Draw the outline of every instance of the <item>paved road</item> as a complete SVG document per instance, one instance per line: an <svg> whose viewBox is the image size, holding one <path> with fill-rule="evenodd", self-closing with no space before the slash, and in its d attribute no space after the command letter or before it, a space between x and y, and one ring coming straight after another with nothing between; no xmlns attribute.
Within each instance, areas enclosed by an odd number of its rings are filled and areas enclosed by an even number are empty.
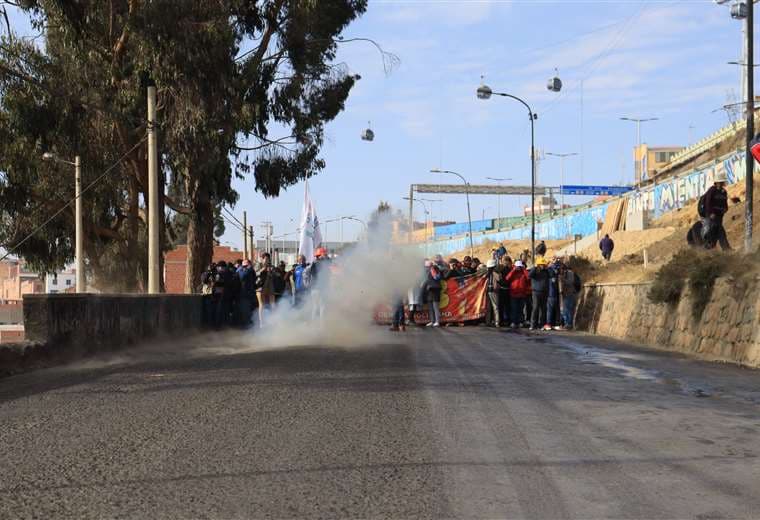
<svg viewBox="0 0 760 520"><path fill-rule="evenodd" d="M446 518L760 518L760 373L727 366L706 364L596 338L573 335L527 335L476 328L413 331L363 348L295 348L260 351L240 349L250 338L209 338L216 350L209 353L190 344L191 356L162 347L129 352L130 356L26 374L0 381L0 518L238 518L245 517Z"/></svg>

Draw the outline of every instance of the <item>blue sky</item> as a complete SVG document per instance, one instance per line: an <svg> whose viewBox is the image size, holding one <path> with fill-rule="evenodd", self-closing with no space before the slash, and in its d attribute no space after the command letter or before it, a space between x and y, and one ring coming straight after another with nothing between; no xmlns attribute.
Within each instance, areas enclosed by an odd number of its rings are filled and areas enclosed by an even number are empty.
<svg viewBox="0 0 760 520"><path fill-rule="evenodd" d="M487 183L487 176L512 178L516 184L530 184L530 128L524 107L508 99L477 100L475 93L482 74L493 89L508 92L527 99L539 116L536 126L536 146L548 152L584 152L582 161L573 157L566 162L566 183L615 184L632 181L632 149L636 139L635 125L618 120L622 116L659 117L659 121L642 126L642 140L652 145L682 145L688 142L691 125L695 140L727 124L726 114L715 110L725 104L730 88L739 96L739 68L725 62L739 59L741 50L741 23L731 19L727 9L707 0L653 1L623 0L573 1L516 0L512 1L370 0L367 13L347 30L345 37L370 37L401 58L400 65L386 75L378 50L366 43L342 44L338 59L362 76L343 113L328 126L323 155L328 167L308 183L321 220L345 214L366 218L381 199L403 210L410 183L457 182L455 177L438 177L427 170L438 167L459 171L472 183ZM233 211L240 216L244 208L260 236L259 222L272 220L276 236L297 229L304 185L295 185L276 199L266 199L254 191L252 179L234 183L241 199ZM426 196L444 200L432 205L435 219L467 220L463 196ZM493 196L472 197L472 218L497 217L497 199ZM559 184L559 160L548 158L540 164L539 183ZM549 93L545 83L557 67L565 86L561 94ZM502 215L517 214L526 199L502 198ZM370 144L358 137L369 121L377 137ZM343 224L346 240L360 232L359 223L348 221ZM237 245L242 241L237 230L229 229L222 241ZM338 239L338 225L322 230L329 240ZM583 79L583 133L581 129L580 83Z"/></svg>
<svg viewBox="0 0 760 520"><path fill-rule="evenodd" d="M642 125L642 140L653 145L687 145L691 125L695 140L728 123L724 112L711 112L726 103L729 88L739 94L739 68L725 63L740 58L741 24L729 17L728 9L706 1L452 1L371 0L367 13L347 31L346 37L370 37L401 58L401 65L386 76L376 49L361 43L344 44L339 59L363 76L339 118L328 127L324 153L328 168L308 183L321 218L352 214L364 219L382 199L403 210L410 183L436 181L429 168L441 167L462 172L471 183L485 183L487 176L513 178L517 184L530 184L530 129L524 107L505 98L480 101L474 95L482 73L491 88L524 97L539 115L536 127L536 146L552 152L584 152L583 175L578 157L566 161L566 183L616 184L631 181L633 173L632 148L636 139L635 125L618 120L622 116L659 117L660 121ZM242 198L235 211L248 210L249 219L274 221L275 235L296 230L302 197L302 185L295 186L276 200L264 200L247 181L236 184ZM434 217L466 221L466 208L463 196L426 196L444 201L433 205ZM496 196L473 197L473 218L494 218L497 212ZM539 183L559 184L559 160L550 158L540 164ZM546 82L557 67L566 87L559 96L546 90ZM518 214L520 200L502 197L502 214ZM377 137L373 143L360 140L359 135L369 120ZM346 238L360 231L359 223L344 223ZM581 139L580 80L584 80L583 134ZM339 238L336 225L326 231L330 239ZM224 239L239 243L238 234L230 232ZM454 176L441 182L458 182Z"/></svg>

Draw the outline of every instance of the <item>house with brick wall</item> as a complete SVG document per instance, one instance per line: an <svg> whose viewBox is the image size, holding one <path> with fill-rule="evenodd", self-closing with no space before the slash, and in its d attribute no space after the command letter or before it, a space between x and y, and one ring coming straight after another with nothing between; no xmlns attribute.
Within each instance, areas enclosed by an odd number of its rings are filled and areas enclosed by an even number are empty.
<svg viewBox="0 0 760 520"><path fill-rule="evenodd" d="M181 294L185 292L185 281L187 261L187 245L180 245L165 254L164 265L164 277L166 293L175 294ZM221 261L230 262L245 258L243 252L227 246L215 245L213 253L213 261L217 262Z"/></svg>

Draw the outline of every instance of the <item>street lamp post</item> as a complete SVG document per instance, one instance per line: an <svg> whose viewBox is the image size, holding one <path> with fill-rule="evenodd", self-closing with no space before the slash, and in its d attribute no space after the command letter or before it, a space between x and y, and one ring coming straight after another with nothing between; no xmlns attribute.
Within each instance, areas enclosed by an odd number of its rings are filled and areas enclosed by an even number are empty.
<svg viewBox="0 0 760 520"><path fill-rule="evenodd" d="M75 285L75 289L77 293L83 293L86 289L85 284L84 261L84 244L82 198L81 165L81 159L79 155L75 156L74 162L61 159L52 153L47 152L42 155L43 160L59 162L75 166L75 268L76 272Z"/></svg>
<svg viewBox="0 0 760 520"><path fill-rule="evenodd" d="M451 170L431 169L430 172L433 173L446 173L455 175L459 177L463 182L465 186L466 199L467 203L468 222L469 234L470 256L474 255L473 254L473 245L472 224L469 195L469 184L465 178L460 174Z"/></svg>
<svg viewBox="0 0 760 520"><path fill-rule="evenodd" d="M546 155L560 158L560 173L561 179L560 184L561 206L561 210L564 210L564 167L566 158L579 155L579 154L575 152L569 153L558 153L546 152Z"/></svg>
<svg viewBox="0 0 760 520"><path fill-rule="evenodd" d="M641 123L655 121L659 120L659 118L642 118L620 117L620 120L632 122L636 122L637 132L637 158L636 165L638 169L638 180L636 180L637 185L640 185L643 180L644 175L643 168L643 157L638 157L641 153L641 130L640 132Z"/></svg>
<svg viewBox="0 0 760 520"><path fill-rule="evenodd" d="M495 92L489 87L483 84L477 90L477 95L479 99L487 100L493 95L510 98L519 102L527 108L531 125L531 244L532 258L535 259L535 188L536 172L535 149L535 133L534 122L537 118L537 116L527 102L516 96L505 93Z"/></svg>
<svg viewBox="0 0 760 520"><path fill-rule="evenodd" d="M412 198L411 200L422 204L424 212L426 216L425 225L426 230L425 235L425 239L427 243L430 237L428 236L427 229L427 220L428 216L430 217L432 226L432 215L431 211L429 211L427 206L424 202L430 202L431 204L435 202L440 202L443 200L437 199L428 199ZM403 197L402 200L410 200L410 197Z"/></svg>
<svg viewBox="0 0 760 520"><path fill-rule="evenodd" d="M501 195L500 192L497 196L498 216L498 222L499 222L498 226L500 229L501 223ZM498 185L501 186L501 182L506 181L512 181L512 178L501 178L487 177L487 179L497 181Z"/></svg>

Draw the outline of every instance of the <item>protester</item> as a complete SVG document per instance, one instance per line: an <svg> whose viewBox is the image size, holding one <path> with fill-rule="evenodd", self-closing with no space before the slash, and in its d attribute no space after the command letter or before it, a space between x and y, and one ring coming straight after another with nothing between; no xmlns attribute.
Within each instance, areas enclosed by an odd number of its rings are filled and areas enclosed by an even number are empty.
<svg viewBox="0 0 760 520"><path fill-rule="evenodd" d="M307 264L305 255L298 255L298 262L293 270L294 300L294 305L297 307L301 307L308 289L307 284L307 273L309 265Z"/></svg>
<svg viewBox="0 0 760 520"><path fill-rule="evenodd" d="M487 269L487 266L481 263L481 261L477 257L472 259L472 268L474 272L482 271Z"/></svg>
<svg viewBox="0 0 760 520"><path fill-rule="evenodd" d="M496 269L499 274L498 282L499 302L499 314L501 323L505 326L510 325L510 296L509 285L506 280L507 275L510 273L513 267L511 258L506 255L502 255L496 268Z"/></svg>
<svg viewBox="0 0 760 520"><path fill-rule="evenodd" d="M546 255L547 249L547 245L546 247L545 241L542 240L536 247L536 255L538 256L542 256Z"/></svg>
<svg viewBox="0 0 760 520"><path fill-rule="evenodd" d="M460 270L460 265L459 261L455 258L451 258L449 261L449 267L447 272L442 274L444 279L456 278L463 276L462 272Z"/></svg>
<svg viewBox="0 0 760 520"><path fill-rule="evenodd" d="M325 301L323 291L328 287L331 268L331 261L328 255L327 249L323 247L318 247L315 252L316 259L311 265L309 271L309 287L311 288L312 306L312 319L323 321L325 310Z"/></svg>
<svg viewBox="0 0 760 520"><path fill-rule="evenodd" d="M240 280L236 273L236 269L242 265L242 260L238 259L234 264L228 264L226 272L226 287L224 292L225 306L225 324L238 325L242 323L238 313L241 288Z"/></svg>
<svg viewBox="0 0 760 520"><path fill-rule="evenodd" d="M225 292L232 290L228 288L230 279L229 272L225 261L221 261L216 264L216 271L213 275L212 300L212 323L213 327L219 329L227 323L229 311L229 298L225 296Z"/></svg>
<svg viewBox="0 0 760 520"><path fill-rule="evenodd" d="M601 250L603 258L608 261L611 261L611 256L615 246L614 241L610 238L609 234L605 234L605 235L602 239L599 244L599 249Z"/></svg>
<svg viewBox="0 0 760 520"><path fill-rule="evenodd" d="M258 316L259 320L258 325L260 329L263 325L264 321L263 319L265 306L268 305L273 309L275 304L274 287L274 277L273 273L274 269L271 263L271 255L267 252L261 253L260 262L256 274L256 292L258 304Z"/></svg>
<svg viewBox="0 0 760 520"><path fill-rule="evenodd" d="M543 326L545 329L548 324L546 318L547 303L550 275L547 266L547 261L543 256L537 258L535 267L530 270L529 276L531 280L532 302L532 309L530 330L534 330Z"/></svg>
<svg viewBox="0 0 760 520"><path fill-rule="evenodd" d="M487 281L486 286L488 303L486 318L486 324L495 326L497 328L501 326L501 320L499 296L499 285L500 273L496 270L497 262L494 258L487 261Z"/></svg>
<svg viewBox="0 0 760 520"><path fill-rule="evenodd" d="M473 267L472 262L472 258L469 256L465 256L463 260L460 268L460 272L462 276L466 276L475 273L475 269Z"/></svg>
<svg viewBox="0 0 760 520"><path fill-rule="evenodd" d="M203 296L202 301L202 322L207 326L213 326L214 322L214 305L213 292L214 280L217 269L216 264L212 262L201 275L201 292Z"/></svg>
<svg viewBox="0 0 760 520"><path fill-rule="evenodd" d="M422 286L423 287L426 301L429 305L430 322L426 325L429 327L439 327L441 319L440 308L440 300L442 289L442 275L437 265L432 265L429 270Z"/></svg>
<svg viewBox="0 0 760 520"><path fill-rule="evenodd" d="M559 288L562 301L562 306L563 322L562 330L572 330L573 326L575 309L577 300L577 295L581 288L581 278L568 266L563 264L560 269L559 280Z"/></svg>
<svg viewBox="0 0 760 520"><path fill-rule="evenodd" d="M287 278L286 265L284 261L281 261L272 271L273 276L272 281L273 292L275 303L279 303L284 295L286 295L288 287Z"/></svg>
<svg viewBox="0 0 760 520"><path fill-rule="evenodd" d="M500 262L502 258L508 254L507 250L503 244L500 244L498 248L494 250L495 259Z"/></svg>
<svg viewBox="0 0 760 520"><path fill-rule="evenodd" d="M255 299L256 289L255 285L256 275L250 264L250 260L245 259L235 273L240 283L240 294L238 300L238 319L241 326L246 327L251 324L251 316Z"/></svg>
<svg viewBox="0 0 760 520"><path fill-rule="evenodd" d="M547 320L543 330L557 329L560 324L560 303L559 275L562 264L559 258L555 257L550 266L546 269L549 273L549 278L547 298Z"/></svg>
<svg viewBox="0 0 760 520"><path fill-rule="evenodd" d="M514 262L514 266L506 276L505 281L509 288L509 293L510 309L509 314L511 322L509 326L513 329L523 325L526 321L524 315L524 308L526 299L530 296L530 281L524 267L524 263L520 260Z"/></svg>
<svg viewBox="0 0 760 520"><path fill-rule="evenodd" d="M713 186L711 186L703 196L704 204L704 218L703 222L702 237L706 247L719 243L722 250L730 250L725 229L723 225L723 218L728 209L728 196L725 186L727 180L725 172L718 172L715 177Z"/></svg>

